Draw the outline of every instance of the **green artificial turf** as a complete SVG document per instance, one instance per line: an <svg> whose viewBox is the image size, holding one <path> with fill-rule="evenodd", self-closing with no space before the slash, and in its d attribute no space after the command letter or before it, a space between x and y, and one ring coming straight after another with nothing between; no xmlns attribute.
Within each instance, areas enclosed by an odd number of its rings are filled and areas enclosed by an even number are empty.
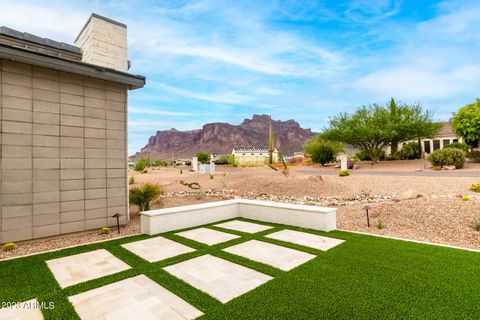
<svg viewBox="0 0 480 320"><path fill-rule="evenodd" d="M191 247L197 251L154 263L150 263L122 248L121 244L148 238L145 234L28 257L0 262L0 302L23 301L35 298L42 302L55 302L55 308L42 310L45 319L79 319L68 300L69 296L140 274L144 274L205 313L202 319L478 319L480 315L480 253L479 253L336 231L328 233L280 225L268 224L276 227L253 235L210 226L210 228L241 235L241 238L210 247L175 235L173 231L161 235ZM207 253L248 267L272 276L273 280L225 304L194 288L164 271L163 267L193 258ZM131 266L130 270L61 289L46 265L46 260L89 251L104 248ZM314 259L288 272L221 251L221 249L252 239L256 239L308 252L318 256ZM286 228L347 240L345 242L325 252L263 237L268 234Z"/></svg>

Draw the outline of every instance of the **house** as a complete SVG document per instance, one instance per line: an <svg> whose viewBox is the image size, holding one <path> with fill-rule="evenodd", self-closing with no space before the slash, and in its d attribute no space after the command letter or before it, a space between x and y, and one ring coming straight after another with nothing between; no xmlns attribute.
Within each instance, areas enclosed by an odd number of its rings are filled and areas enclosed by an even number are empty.
<svg viewBox="0 0 480 320"><path fill-rule="evenodd" d="M144 87L146 78L128 73L130 63L127 57L127 28L124 24L96 14L92 14L72 45L18 31L5 27L0 27L0 64L1 158L1 173L0 242L23 240L99 228L116 224L113 214L120 213L122 224L128 220L127 155L127 91Z"/></svg>
<svg viewBox="0 0 480 320"><path fill-rule="evenodd" d="M453 131L451 122L441 122L442 126L441 128L435 137L421 140L422 151L427 155L434 151L439 149L443 149L444 146L453 142L463 142L462 138L457 136ZM409 142L404 142L399 145L399 150L401 150L403 146ZM387 155L391 154L390 147L386 148ZM416 141L409 141L412 142L418 142Z"/></svg>
<svg viewBox="0 0 480 320"><path fill-rule="evenodd" d="M234 157L236 165L262 165L268 162L269 158L269 154L268 149L254 148L235 148L232 150L232 154ZM273 162L279 162L278 150L275 149L273 152Z"/></svg>

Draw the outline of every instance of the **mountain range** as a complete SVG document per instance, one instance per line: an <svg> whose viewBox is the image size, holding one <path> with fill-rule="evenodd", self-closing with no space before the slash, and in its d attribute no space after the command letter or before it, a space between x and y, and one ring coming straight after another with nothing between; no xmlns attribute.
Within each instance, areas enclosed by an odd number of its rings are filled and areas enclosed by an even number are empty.
<svg viewBox="0 0 480 320"><path fill-rule="evenodd" d="M167 160L193 157L198 151L203 151L215 154L230 154L233 148L267 148L268 144L269 127L270 117L267 115L253 115L252 119L246 119L239 125L234 125L227 123L209 123L204 125L202 129L186 131L180 131L173 129L162 131L157 131L155 135L150 137L147 144L131 158L139 158L148 156L152 159L163 159ZM301 128L299 124L294 120L281 121L272 119L272 124L275 140L275 147L280 150L286 155L292 155L294 152L303 150L303 144L310 138L316 134L309 129Z"/></svg>

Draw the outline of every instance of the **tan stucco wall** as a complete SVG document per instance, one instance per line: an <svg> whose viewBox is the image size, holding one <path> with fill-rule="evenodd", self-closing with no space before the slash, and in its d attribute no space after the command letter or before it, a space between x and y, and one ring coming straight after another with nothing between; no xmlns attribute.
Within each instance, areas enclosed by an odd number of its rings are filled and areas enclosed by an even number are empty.
<svg viewBox="0 0 480 320"><path fill-rule="evenodd" d="M0 242L23 240L79 231L112 225L117 222L110 216L117 212L124 214L124 223L128 213L126 151L126 112L127 90L125 86L100 80L0 59L1 159Z"/></svg>

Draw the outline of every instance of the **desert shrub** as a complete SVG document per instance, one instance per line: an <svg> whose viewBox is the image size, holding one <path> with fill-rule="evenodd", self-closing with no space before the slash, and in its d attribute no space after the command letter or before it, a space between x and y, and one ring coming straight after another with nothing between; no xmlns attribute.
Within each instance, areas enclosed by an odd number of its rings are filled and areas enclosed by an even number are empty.
<svg viewBox="0 0 480 320"><path fill-rule="evenodd" d="M453 166L457 169L463 168L465 159L465 154L462 150L453 148L446 148L438 150L433 152L429 155L428 159L433 166L438 166L442 167L447 166Z"/></svg>
<svg viewBox="0 0 480 320"><path fill-rule="evenodd" d="M475 192L480 193L480 183L476 184L472 184L470 188L468 189L471 191Z"/></svg>
<svg viewBox="0 0 480 320"><path fill-rule="evenodd" d="M383 220L380 219L377 223L377 228L379 229L383 229L385 228L385 224Z"/></svg>
<svg viewBox="0 0 480 320"><path fill-rule="evenodd" d="M417 142L411 142L409 143L408 143L404 146L403 147L400 152L400 158L403 159L418 159L420 156L420 148Z"/></svg>
<svg viewBox="0 0 480 320"><path fill-rule="evenodd" d="M305 153L310 156L313 162L323 165L327 163L331 162L335 160L335 156L344 149L344 145L338 142L325 140L321 136L317 136L308 140L304 146Z"/></svg>
<svg viewBox="0 0 480 320"><path fill-rule="evenodd" d="M480 151L470 151L472 152L468 153L468 156L467 156L470 160L470 161L478 163L480 162Z"/></svg>
<svg viewBox="0 0 480 320"><path fill-rule="evenodd" d="M3 251L11 251L16 250L17 246L15 243L5 243L3 247Z"/></svg>
<svg viewBox="0 0 480 320"><path fill-rule="evenodd" d="M467 201L471 200L471 196L467 195L464 195L462 198L463 201Z"/></svg>
<svg viewBox="0 0 480 320"><path fill-rule="evenodd" d="M353 155L352 159L353 159L356 161L371 161L371 159L369 155L363 150L359 150ZM379 160L385 160L386 158L385 152L386 151L382 150L379 155Z"/></svg>
<svg viewBox="0 0 480 320"><path fill-rule="evenodd" d="M480 218L475 218L477 219L474 219L473 223L473 227L476 231L480 231Z"/></svg>
<svg viewBox="0 0 480 320"><path fill-rule="evenodd" d="M234 155L223 155L213 162L217 165L225 165L234 164Z"/></svg>
<svg viewBox="0 0 480 320"><path fill-rule="evenodd" d="M135 183L135 176L129 176L128 182L129 184L130 185Z"/></svg>
<svg viewBox="0 0 480 320"><path fill-rule="evenodd" d="M452 142L452 143L445 145L444 148L454 148L462 150L466 153L469 151L470 147L468 144L457 142Z"/></svg>
<svg viewBox="0 0 480 320"><path fill-rule="evenodd" d="M348 170L340 170L338 174L340 177L349 176L350 174Z"/></svg>
<svg viewBox="0 0 480 320"><path fill-rule="evenodd" d="M210 158L210 154L206 152L198 152L196 155L198 162L203 163L201 164L206 164L208 163Z"/></svg>
<svg viewBox="0 0 480 320"><path fill-rule="evenodd" d="M148 161L144 159L140 159L135 163L134 170L140 172L142 172L148 165Z"/></svg>
<svg viewBox="0 0 480 320"><path fill-rule="evenodd" d="M165 161L161 160L155 160L151 162L152 166L157 167L165 167L169 164Z"/></svg>
<svg viewBox="0 0 480 320"><path fill-rule="evenodd" d="M140 211L148 211L150 208L150 203L164 193L162 188L160 185L151 183L145 183L137 187L132 188L129 193L129 203L139 207Z"/></svg>
<svg viewBox="0 0 480 320"><path fill-rule="evenodd" d="M212 174L209 175L210 179L214 179L214 175Z"/></svg>
<svg viewBox="0 0 480 320"><path fill-rule="evenodd" d="M105 227L100 230L100 234L104 235L108 235L110 232L110 231L109 227Z"/></svg>

